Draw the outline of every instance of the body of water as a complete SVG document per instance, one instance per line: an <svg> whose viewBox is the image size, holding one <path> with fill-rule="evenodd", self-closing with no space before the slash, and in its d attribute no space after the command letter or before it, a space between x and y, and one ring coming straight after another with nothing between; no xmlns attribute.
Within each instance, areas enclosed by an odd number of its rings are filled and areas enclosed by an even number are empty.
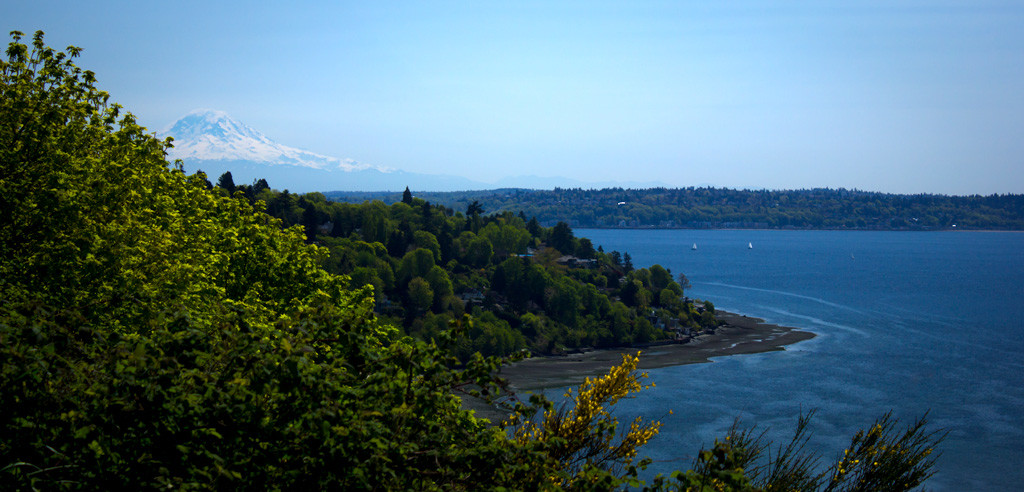
<svg viewBox="0 0 1024 492"><path fill-rule="evenodd" d="M768 435L779 441L789 437L799 414L816 408L811 445L831 459L840 454L853 434L889 410L906 423L927 413L933 428L946 428L950 434L940 447L936 475L925 484L930 490L1018 490L1024 482L1024 313L1024 233L983 232L746 231L642 230L575 230L577 236L590 238L596 246L629 253L637 267L659 264L688 277L693 285L686 295L712 301L717 307L817 333L817 338L788 347L784 352L716 358L713 363L664 368L649 372L657 387L620 404L620 412L662 420L662 433L644 449L656 462L653 471L664 472L687 467L700 447L724 435L737 417L744 423L770 428Z"/></svg>

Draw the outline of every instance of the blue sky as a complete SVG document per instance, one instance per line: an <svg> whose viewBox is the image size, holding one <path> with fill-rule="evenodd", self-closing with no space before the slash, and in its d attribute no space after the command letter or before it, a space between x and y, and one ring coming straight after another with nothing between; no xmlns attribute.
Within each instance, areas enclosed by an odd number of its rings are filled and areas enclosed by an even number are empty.
<svg viewBox="0 0 1024 492"><path fill-rule="evenodd" d="M0 22L6 30L45 31L48 45L84 47L79 65L96 72L101 86L155 132L195 108L218 108L284 144L376 165L416 172L459 175L485 182L516 175L562 176L588 181L659 181L670 185L768 189L834 187L903 193L1024 193L1024 2L957 1L799 2L530 2L51 2L38 0L0 4Z"/></svg>

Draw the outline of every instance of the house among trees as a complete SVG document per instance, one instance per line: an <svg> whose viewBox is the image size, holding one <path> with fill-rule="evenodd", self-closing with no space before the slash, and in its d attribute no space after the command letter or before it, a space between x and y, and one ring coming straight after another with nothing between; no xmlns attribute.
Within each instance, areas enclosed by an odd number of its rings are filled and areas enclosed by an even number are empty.
<svg viewBox="0 0 1024 492"><path fill-rule="evenodd" d="M588 259L578 258L572 255L565 255L560 257L556 261L558 264L570 267L583 268L596 268L599 266L596 259Z"/></svg>
<svg viewBox="0 0 1024 492"><path fill-rule="evenodd" d="M462 302L467 306L474 302L478 303L482 303L485 299L485 295L478 290L474 289L470 289L458 295Z"/></svg>

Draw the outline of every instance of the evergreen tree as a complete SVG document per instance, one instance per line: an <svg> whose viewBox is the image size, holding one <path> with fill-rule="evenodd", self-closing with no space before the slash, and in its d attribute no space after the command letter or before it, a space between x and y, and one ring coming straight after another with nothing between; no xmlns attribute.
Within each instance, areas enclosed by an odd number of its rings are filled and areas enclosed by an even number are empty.
<svg viewBox="0 0 1024 492"><path fill-rule="evenodd" d="M262 178L255 181L252 187L253 193L258 196L260 192L271 188L266 180Z"/></svg>
<svg viewBox="0 0 1024 492"><path fill-rule="evenodd" d="M542 229L536 217L532 217L527 224L527 229L531 236L537 238L542 237Z"/></svg>
<svg viewBox="0 0 1024 492"><path fill-rule="evenodd" d="M573 254L575 249L574 244L574 237L570 227L564 222L558 222L552 230L548 240L548 244L563 254Z"/></svg>
<svg viewBox="0 0 1024 492"><path fill-rule="evenodd" d="M421 218L424 229L431 232L435 231L433 224L433 208L429 202L423 200L421 207Z"/></svg>
<svg viewBox="0 0 1024 492"><path fill-rule="evenodd" d="M229 195L232 195L236 189L231 172L227 171L219 177L217 186L227 191Z"/></svg>

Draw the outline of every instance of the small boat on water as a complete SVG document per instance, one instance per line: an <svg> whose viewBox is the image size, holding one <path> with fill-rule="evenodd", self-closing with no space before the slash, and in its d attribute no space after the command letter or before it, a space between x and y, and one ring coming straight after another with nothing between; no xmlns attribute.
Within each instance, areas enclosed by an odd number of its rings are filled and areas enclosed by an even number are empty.
<svg viewBox="0 0 1024 492"><path fill-rule="evenodd" d="M691 250L697 250L697 246L696 243L693 243Z"/></svg>
<svg viewBox="0 0 1024 492"><path fill-rule="evenodd" d="M748 242L748 249L752 249L752 243L750 242Z"/></svg>

